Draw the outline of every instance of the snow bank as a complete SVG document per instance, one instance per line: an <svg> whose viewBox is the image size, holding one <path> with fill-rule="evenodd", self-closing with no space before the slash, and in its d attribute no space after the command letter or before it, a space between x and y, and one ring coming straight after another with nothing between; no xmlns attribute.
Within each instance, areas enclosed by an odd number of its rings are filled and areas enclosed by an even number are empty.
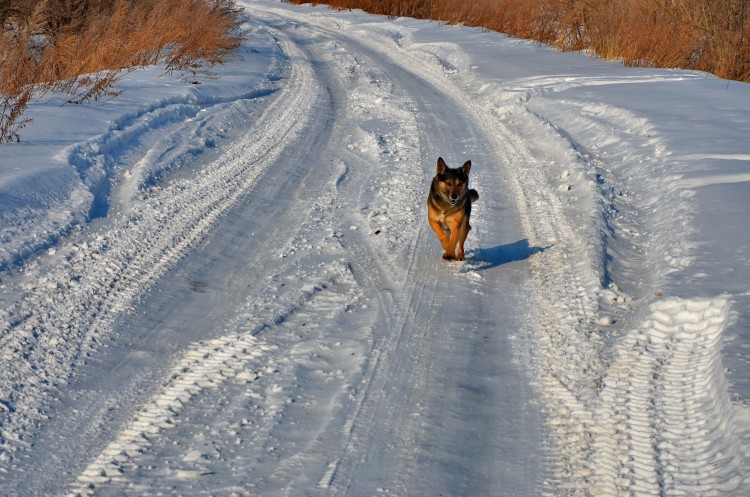
<svg viewBox="0 0 750 497"><path fill-rule="evenodd" d="M155 176L167 170L185 166L197 155L204 153L230 134L230 130L213 129L214 111L235 102L260 98L273 92L284 65L267 32L252 26L244 26L250 41L240 52L245 61L234 61L215 70L216 79L205 79L196 85L178 75L162 75L163 70L157 67L140 69L128 74L118 86L124 94L112 100L81 105L65 104L65 96L53 94L29 105L25 115L34 121L21 132L22 143L0 146L0 271L16 268L84 227L93 219L106 216L119 199L110 197L124 182L132 185L122 189L133 194ZM175 138L156 160L142 162L133 168L128 163L128 154L153 142L159 134L176 134Z"/></svg>

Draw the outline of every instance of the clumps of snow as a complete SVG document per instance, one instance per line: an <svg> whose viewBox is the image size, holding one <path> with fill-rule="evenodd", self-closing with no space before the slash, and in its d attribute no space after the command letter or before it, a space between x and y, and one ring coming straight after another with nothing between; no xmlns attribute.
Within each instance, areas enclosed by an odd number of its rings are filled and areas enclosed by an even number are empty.
<svg viewBox="0 0 750 497"><path fill-rule="evenodd" d="M620 290L616 283L612 282L606 289L601 289L598 293L600 300L604 303L626 309L631 307L634 303L634 298L630 295Z"/></svg>
<svg viewBox="0 0 750 497"><path fill-rule="evenodd" d="M613 324L613 320L611 316L601 316L596 320L596 324L600 325L601 326L610 326Z"/></svg>
<svg viewBox="0 0 750 497"><path fill-rule="evenodd" d="M220 339L198 343L175 364L169 380L78 478L74 493L91 494L107 484L132 484L124 473L167 467L153 473L159 484L166 474L173 486L209 475L214 461L225 462L230 446L260 441L253 463L268 480L294 481L300 462L295 444L309 448L319 489L335 488L342 444L332 461L324 438L353 437L356 416L335 411L346 397L353 412L363 405L359 368L369 368L368 382L387 353L378 357L371 325L394 308L368 303L352 272L349 256L367 267L373 251L385 254L358 276L385 287L390 276L365 274L383 261L398 269L397 257L419 245L423 189L434 169L424 166L423 128L414 111L415 96L405 96L384 65L415 73L476 123L513 196L500 202L515 202L527 245L545 249L526 255L531 276L523 287L527 328L512 335L533 375L547 416L551 494L737 495L748 486L750 427L745 398L732 399L721 347L737 338L737 364L746 364L747 336L725 337L727 327L738 319L731 307L747 307L746 270L748 259L741 215L726 209L725 192L746 200L747 162L745 95L698 73L622 70L585 57L560 54L505 38L454 32L456 42L445 43L445 31L427 33L418 21L372 22L361 13L319 11L315 39L326 46L325 61L339 66L329 100L346 117L330 135L337 155L322 193L301 208L300 225L286 231L266 287L249 299ZM3 280L1 287L24 295L0 312L0 460L5 465L45 418L49 393L69 379L72 369L107 340L113 325L182 255L195 248L210 229L303 132L321 88L303 47L269 26L270 38L285 53L262 92L216 96L206 86L175 97L170 91L113 121L109 129L84 134L43 172L9 168L3 155L0 270L23 265L23 273ZM211 146L226 130L221 121L203 117L235 104L266 95L271 102L244 139L190 180L161 185L153 177ZM121 203L125 208L100 235L86 233L72 241L60 242L103 211ZM478 298L488 289L478 265L451 265ZM218 406L234 409L231 423L188 429L167 448L179 427L209 419ZM154 133L169 137L122 171L129 152ZM358 50L353 53L318 29L338 32L341 25ZM686 83L669 107L661 101L677 83ZM335 433L325 433L332 416L345 416ZM334 91L337 84L354 90L344 99ZM692 91L697 100L719 104L689 107ZM699 127L686 122L712 110ZM339 223L338 209L356 213ZM404 303L401 316L420 316ZM290 18L311 20L307 10ZM271 82L288 75L278 91ZM27 265L24 260L48 252Z"/></svg>

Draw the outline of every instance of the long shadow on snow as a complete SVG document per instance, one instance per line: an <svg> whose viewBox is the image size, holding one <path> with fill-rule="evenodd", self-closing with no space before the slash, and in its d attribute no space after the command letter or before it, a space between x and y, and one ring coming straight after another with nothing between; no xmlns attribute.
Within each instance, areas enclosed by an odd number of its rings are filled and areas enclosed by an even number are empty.
<svg viewBox="0 0 750 497"><path fill-rule="evenodd" d="M481 271L491 269L508 263L525 260L533 255L543 251L550 247L530 247L527 238L513 243L487 248L483 248L472 250L470 254L470 262L474 270Z"/></svg>

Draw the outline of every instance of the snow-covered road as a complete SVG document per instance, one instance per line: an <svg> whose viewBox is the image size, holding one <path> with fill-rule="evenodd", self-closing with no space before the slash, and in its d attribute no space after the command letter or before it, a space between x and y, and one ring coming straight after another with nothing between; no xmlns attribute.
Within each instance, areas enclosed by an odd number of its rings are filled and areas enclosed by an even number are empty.
<svg viewBox="0 0 750 497"><path fill-rule="evenodd" d="M669 126L694 104L689 92L711 90L711 79L695 73L629 70L491 34L411 20L397 21L262 0L247 3L245 61L231 62L217 82L165 90L147 73L131 77L144 102L110 110L109 129L71 138L62 151L50 138L16 150L16 158L50 156L46 172L71 189L48 194L50 209L23 208L23 195L4 203L4 227L15 231L3 240L0 357L0 495L335 495L339 496L738 495L750 485L749 373L730 373L749 364L750 333L747 321L750 244L730 211L720 217L724 238L710 243L701 224L719 200L699 200L707 185L730 185L717 196L729 204L744 196L750 151L739 139L749 123L737 117L735 129L719 129L717 124L736 115L720 94L707 97L717 111L704 121L702 147ZM471 185L481 193L473 212L466 262L446 262L426 219L425 198L439 155L454 167L472 160ZM712 278L706 261L720 253L718 246L730 245L738 263L734 277ZM656 93L649 105L672 98L672 87L682 88L676 103L651 112L631 102L644 88ZM16 168L7 168L1 188L28 185ZM722 168L689 169L694 160L720 159ZM721 355L727 327L733 323L732 356ZM735 106L750 103L746 87L727 97Z"/></svg>

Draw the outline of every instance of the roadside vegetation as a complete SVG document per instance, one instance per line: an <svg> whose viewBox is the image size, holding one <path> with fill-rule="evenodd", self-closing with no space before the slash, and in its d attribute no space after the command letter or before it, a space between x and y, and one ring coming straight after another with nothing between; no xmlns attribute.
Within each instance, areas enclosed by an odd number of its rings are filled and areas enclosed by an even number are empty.
<svg viewBox="0 0 750 497"><path fill-rule="evenodd" d="M480 27L550 44L564 50L589 50L606 59L621 59L625 65L690 69L710 72L724 78L750 82L750 0L453 0L330 0L311 2L341 9L356 8L379 14L422 18ZM306 3L312 0L286 0L295 3Z"/></svg>
<svg viewBox="0 0 750 497"><path fill-rule="evenodd" d="M22 115L30 102L51 91L66 92L70 104L116 96L119 92L114 84L128 71L145 65L164 64L165 72L202 73L209 75L208 68L229 60L242 41L239 27L241 11L232 0L0 0L0 143L20 140L19 131L31 121Z"/></svg>

